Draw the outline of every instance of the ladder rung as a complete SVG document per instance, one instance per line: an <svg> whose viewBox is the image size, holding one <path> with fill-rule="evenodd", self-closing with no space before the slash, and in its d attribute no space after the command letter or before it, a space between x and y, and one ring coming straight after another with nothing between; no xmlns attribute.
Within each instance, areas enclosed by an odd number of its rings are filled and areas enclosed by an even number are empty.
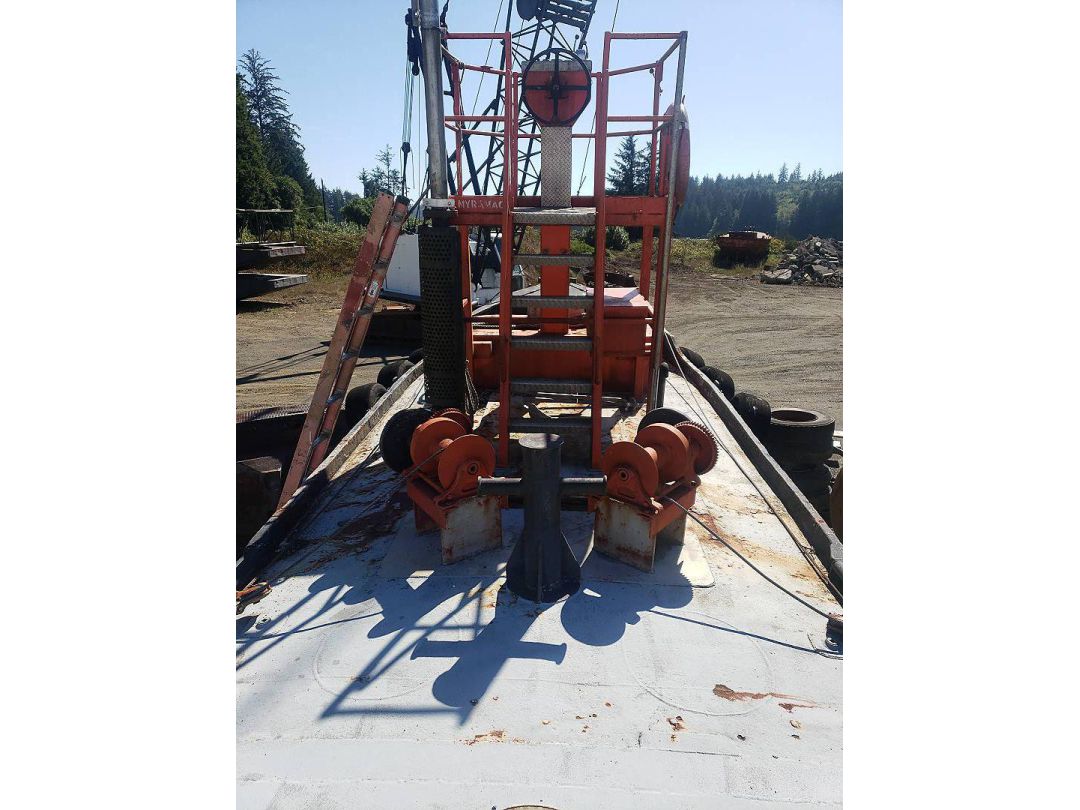
<svg viewBox="0 0 1080 810"><path fill-rule="evenodd" d="M592 339L588 337L568 336L553 336L551 337L511 337L511 345L512 349L558 351L586 351L591 350L593 343Z"/></svg>
<svg viewBox="0 0 1080 810"><path fill-rule="evenodd" d="M511 380L510 385L511 391L515 393L531 393L592 394L592 383L588 381L579 381L554 378L517 378Z"/></svg>
<svg viewBox="0 0 1080 810"><path fill-rule="evenodd" d="M510 419L509 424L510 432L523 433L558 433L564 430L591 430L591 417L563 417L548 419Z"/></svg>
<svg viewBox="0 0 1080 810"><path fill-rule="evenodd" d="M594 207L571 207L569 208L515 208L513 212L514 222L520 224L549 225L594 225L596 212Z"/></svg>
<svg viewBox="0 0 1080 810"><path fill-rule="evenodd" d="M566 296L550 296L516 295L512 297L513 305L524 305L534 307L557 307L581 309L589 309L593 307L594 301L592 297L576 295Z"/></svg>
<svg viewBox="0 0 1080 810"><path fill-rule="evenodd" d="M523 254L516 254L516 262L525 265L553 265L586 268L594 267L595 256L584 254L566 254L560 255L538 254Z"/></svg>

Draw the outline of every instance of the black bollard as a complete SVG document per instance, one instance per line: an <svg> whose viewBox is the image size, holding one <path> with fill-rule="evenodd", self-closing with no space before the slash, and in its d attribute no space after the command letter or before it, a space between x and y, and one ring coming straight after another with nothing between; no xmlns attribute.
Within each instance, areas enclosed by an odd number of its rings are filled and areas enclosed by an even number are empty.
<svg viewBox="0 0 1080 810"><path fill-rule="evenodd" d="M561 497L565 495L603 495L606 490L606 476L560 478L562 438L553 434L532 434L521 439L523 477L519 478L480 478L478 491L479 495L522 495L524 502L524 524L522 533L512 551L507 566L507 587L518 596L536 602L549 603L576 592L580 586L580 567L561 530Z"/></svg>

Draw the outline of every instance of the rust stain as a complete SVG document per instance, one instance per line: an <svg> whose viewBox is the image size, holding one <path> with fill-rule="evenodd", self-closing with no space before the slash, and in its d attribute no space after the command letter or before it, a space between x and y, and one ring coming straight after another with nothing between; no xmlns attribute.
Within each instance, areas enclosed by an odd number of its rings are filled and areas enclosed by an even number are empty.
<svg viewBox="0 0 1080 810"><path fill-rule="evenodd" d="M804 701L804 703L779 703L781 707L790 712L794 708L798 707L807 708L812 708L817 705L804 698L776 692L762 692L736 691L723 684L716 684L712 690L715 695L725 700L736 701L759 700L772 697L777 698L784 698L796 701Z"/></svg>
<svg viewBox="0 0 1080 810"><path fill-rule="evenodd" d="M667 718L667 721L674 731L680 731L685 730L686 727L683 721L682 715L678 715L674 718ZM674 740L674 735L671 736Z"/></svg>
<svg viewBox="0 0 1080 810"><path fill-rule="evenodd" d="M353 554L359 550L356 541L360 541L361 547L365 546L380 537L392 533L404 510L413 508L403 483L390 492L386 498L376 503L362 514L344 523L327 539L331 541L349 541L346 551Z"/></svg>
<svg viewBox="0 0 1080 810"><path fill-rule="evenodd" d="M475 735L471 740L463 740L464 744L471 746L479 742L493 741L498 742L502 742L505 735L505 730L493 730L488 732Z"/></svg>

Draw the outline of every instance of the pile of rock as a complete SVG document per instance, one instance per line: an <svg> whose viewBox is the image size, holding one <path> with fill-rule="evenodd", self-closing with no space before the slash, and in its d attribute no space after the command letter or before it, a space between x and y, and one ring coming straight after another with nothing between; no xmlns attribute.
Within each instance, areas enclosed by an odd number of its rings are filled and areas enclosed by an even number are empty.
<svg viewBox="0 0 1080 810"><path fill-rule="evenodd" d="M785 255L776 269L767 269L761 273L762 283L781 284L811 284L836 287L843 286L843 241L813 236L800 242L790 253Z"/></svg>

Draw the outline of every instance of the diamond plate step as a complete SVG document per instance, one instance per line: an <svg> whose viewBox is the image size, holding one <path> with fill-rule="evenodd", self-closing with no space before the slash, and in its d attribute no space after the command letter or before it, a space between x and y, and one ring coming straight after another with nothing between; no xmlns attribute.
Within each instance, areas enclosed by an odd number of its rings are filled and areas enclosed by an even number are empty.
<svg viewBox="0 0 1080 810"><path fill-rule="evenodd" d="M515 224L536 225L591 225L595 223L596 212L594 207L571 207L567 208L515 208L512 213Z"/></svg>
<svg viewBox="0 0 1080 810"><path fill-rule="evenodd" d="M595 256L586 254L564 254L560 255L538 254L530 254L518 253L515 258L517 263L525 265L554 265L587 268L593 267L595 262Z"/></svg>
<svg viewBox="0 0 1080 810"><path fill-rule="evenodd" d="M512 299L514 305L520 306L569 308L582 309L592 309L594 301L591 296L581 296L577 295L565 296L514 295Z"/></svg>
<svg viewBox="0 0 1080 810"><path fill-rule="evenodd" d="M591 417L565 417L556 419L510 419L509 424L510 432L523 433L557 433L564 430L580 430L591 431Z"/></svg>
<svg viewBox="0 0 1080 810"><path fill-rule="evenodd" d="M583 351L591 350L593 343L592 339L587 337L567 336L553 336L549 337L511 337L511 349L562 351Z"/></svg>
<svg viewBox="0 0 1080 810"><path fill-rule="evenodd" d="M578 381L553 378L516 378L511 380L510 387L512 392L525 394L538 393L584 394L592 394L592 384L588 381Z"/></svg>

